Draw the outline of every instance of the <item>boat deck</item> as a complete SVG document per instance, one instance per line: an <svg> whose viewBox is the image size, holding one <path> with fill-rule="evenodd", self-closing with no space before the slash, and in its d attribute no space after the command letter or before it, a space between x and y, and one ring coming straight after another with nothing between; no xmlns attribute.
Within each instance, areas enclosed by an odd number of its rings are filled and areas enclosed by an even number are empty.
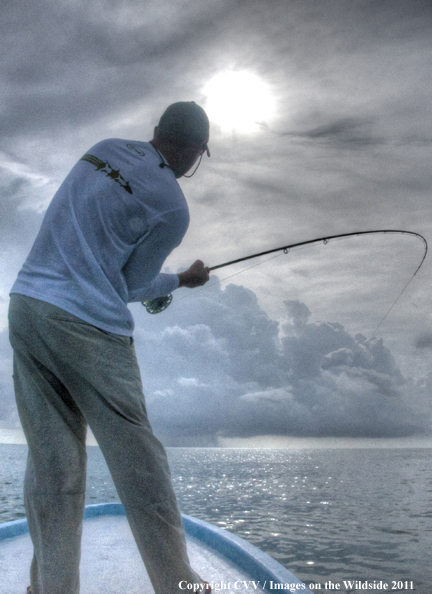
<svg viewBox="0 0 432 594"><path fill-rule="evenodd" d="M195 518L184 516L189 556L192 565L199 575L213 586L213 592L230 593L247 591L251 593L271 589L270 581L293 584L295 591L310 592L297 578L273 559L252 545L233 535ZM108 511L101 506L88 506L95 509L87 509L83 529L81 569L81 594L153 594L153 590L122 508L108 504ZM25 520L4 524L0 529L0 594L25 594L29 581L29 569L33 550ZM185 594L192 592L185 590Z"/></svg>

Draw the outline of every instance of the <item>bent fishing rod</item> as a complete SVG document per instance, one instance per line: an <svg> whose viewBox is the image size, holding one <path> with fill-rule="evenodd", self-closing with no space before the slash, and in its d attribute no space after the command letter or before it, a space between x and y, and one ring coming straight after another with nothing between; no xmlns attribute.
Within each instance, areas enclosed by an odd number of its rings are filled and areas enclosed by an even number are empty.
<svg viewBox="0 0 432 594"><path fill-rule="evenodd" d="M406 285L391 306L375 330L374 333L383 322L417 273L420 269L426 257L428 249L428 245L426 240L421 234L411 231L391 229L382 229L378 230L361 231L332 235L295 243L268 250L233 260L211 267L206 268L209 272L254 258L282 251L286 254L292 249L321 242L326 245L330 240L358 236L377 234L400 234L414 236L423 241L424 245L424 252L420 263ZM172 294L142 302L149 314L154 314L162 312L169 306L172 301Z"/></svg>

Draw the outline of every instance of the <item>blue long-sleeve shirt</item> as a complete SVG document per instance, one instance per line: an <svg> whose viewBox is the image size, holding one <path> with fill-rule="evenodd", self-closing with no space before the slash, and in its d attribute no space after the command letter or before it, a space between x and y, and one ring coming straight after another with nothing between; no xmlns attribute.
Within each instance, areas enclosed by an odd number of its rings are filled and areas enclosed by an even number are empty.
<svg viewBox="0 0 432 594"><path fill-rule="evenodd" d="M96 144L76 164L58 190L48 208L33 247L10 292L19 293L51 303L103 330L117 334L131 336L134 328L133 318L127 306L128 302L148 300L168 293L179 287L178 275L160 273L163 263L172 250L181 243L189 224L189 213L185 197L172 171L168 167L160 168L161 157L150 143L115 139L109 139Z"/></svg>

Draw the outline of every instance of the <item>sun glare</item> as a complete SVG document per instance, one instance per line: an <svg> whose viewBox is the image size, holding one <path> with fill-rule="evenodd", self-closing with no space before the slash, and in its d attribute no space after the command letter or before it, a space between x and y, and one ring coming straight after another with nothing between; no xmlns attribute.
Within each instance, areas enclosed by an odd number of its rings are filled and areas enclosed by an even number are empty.
<svg viewBox="0 0 432 594"><path fill-rule="evenodd" d="M225 131L237 131L245 133L249 133L259 130L258 123L266 121L274 114L274 100L267 84L257 76L247 71L237 72L221 72L212 78L203 89L207 99L205 108L210 120L221 127Z"/></svg>

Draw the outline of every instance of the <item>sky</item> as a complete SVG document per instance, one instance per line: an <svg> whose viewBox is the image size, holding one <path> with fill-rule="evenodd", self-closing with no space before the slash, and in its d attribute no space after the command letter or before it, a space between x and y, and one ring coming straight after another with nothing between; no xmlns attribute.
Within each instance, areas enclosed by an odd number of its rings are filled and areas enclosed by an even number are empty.
<svg viewBox="0 0 432 594"><path fill-rule="evenodd" d="M209 266L276 247L330 235L377 229L400 229L420 233L432 245L431 167L432 139L431 89L432 17L429 0L228 0L165 2L149 0L67 2L38 1L3 2L0 11L1 78L0 197L0 441L22 441L12 384L12 354L7 335L8 292L36 237L47 205L72 166L95 143L105 138L150 140L161 113L173 101L194 100L207 110L211 121L210 151L194 178L179 180L190 207L191 223L184 241L165 263L164 271L183 271L198 257ZM380 235L335 241L218 270L203 289L175 291L173 304L163 313L151 317L139 303L130 306L136 321L135 340L150 420L158 437L168 446L331 444L343 439L370 443L432 444L432 306L430 297L431 255L413 278L425 250L422 241L410 235Z"/></svg>

